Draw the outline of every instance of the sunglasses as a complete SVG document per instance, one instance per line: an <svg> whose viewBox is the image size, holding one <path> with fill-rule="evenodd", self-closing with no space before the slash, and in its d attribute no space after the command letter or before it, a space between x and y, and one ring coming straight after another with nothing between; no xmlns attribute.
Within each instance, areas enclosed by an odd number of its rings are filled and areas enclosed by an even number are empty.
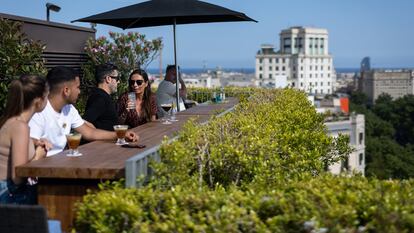
<svg viewBox="0 0 414 233"><path fill-rule="evenodd" d="M135 84L138 86L141 86L144 82L144 80L129 80L129 85L132 86Z"/></svg>
<svg viewBox="0 0 414 233"><path fill-rule="evenodd" d="M115 80L117 81L121 78L118 76L109 76L110 78Z"/></svg>

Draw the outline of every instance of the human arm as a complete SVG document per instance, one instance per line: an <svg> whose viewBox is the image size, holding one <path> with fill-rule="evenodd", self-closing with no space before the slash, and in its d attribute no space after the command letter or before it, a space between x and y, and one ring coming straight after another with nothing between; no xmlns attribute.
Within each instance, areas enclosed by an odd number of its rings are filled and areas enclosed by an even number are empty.
<svg viewBox="0 0 414 233"><path fill-rule="evenodd" d="M123 93L119 98L117 102L118 118L119 125L120 124L125 124L129 109L128 108L128 97L126 93Z"/></svg>
<svg viewBox="0 0 414 233"><path fill-rule="evenodd" d="M93 128L85 124L82 125L76 128L74 128L74 130L81 134L85 139L89 141L100 140L113 140L117 139L117 137L116 133L112 131L109 131ZM126 138L127 140L132 141L138 141L138 135L131 131L127 131Z"/></svg>
<svg viewBox="0 0 414 233"><path fill-rule="evenodd" d="M181 87L179 91L179 96L183 98L184 100L187 96L187 89L185 83L181 77L180 76L179 81L181 85Z"/></svg>
<svg viewBox="0 0 414 233"><path fill-rule="evenodd" d="M11 147L12 165L11 163L12 169L12 179L17 185L25 181L22 177L16 177L15 172L15 167L25 164L32 160L36 160L46 157L46 152L45 147L37 147L34 155L30 154L29 146L33 146L30 141L29 133L30 129L25 123L20 122L14 126L14 128L11 134Z"/></svg>

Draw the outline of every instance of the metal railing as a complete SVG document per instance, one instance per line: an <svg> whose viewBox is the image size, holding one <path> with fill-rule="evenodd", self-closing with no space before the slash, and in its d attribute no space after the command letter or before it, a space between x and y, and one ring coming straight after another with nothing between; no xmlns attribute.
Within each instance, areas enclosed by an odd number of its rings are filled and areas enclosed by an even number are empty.
<svg viewBox="0 0 414 233"><path fill-rule="evenodd" d="M126 161L125 178L125 187L142 187L149 179L149 177L154 173L150 165L151 161L154 162L161 162L161 157L159 153L160 148L161 144L153 147L149 149L130 158ZM237 105L236 105L224 111L217 115L218 118L234 110ZM167 141L168 144L178 139L179 136L176 136ZM208 124L209 120L200 124L203 125Z"/></svg>

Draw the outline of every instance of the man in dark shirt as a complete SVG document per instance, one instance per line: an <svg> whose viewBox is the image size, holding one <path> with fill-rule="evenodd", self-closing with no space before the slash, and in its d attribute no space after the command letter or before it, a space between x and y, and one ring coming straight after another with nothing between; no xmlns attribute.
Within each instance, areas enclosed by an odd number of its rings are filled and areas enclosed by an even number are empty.
<svg viewBox="0 0 414 233"><path fill-rule="evenodd" d="M101 129L114 131L113 126L118 124L118 118L116 109L115 104L111 98L111 94L116 93L119 80L120 76L118 69L115 65L109 64L102 64L95 67L95 77L97 85L97 88L94 88L87 101L85 112L83 118L87 121L93 124L96 128Z"/></svg>

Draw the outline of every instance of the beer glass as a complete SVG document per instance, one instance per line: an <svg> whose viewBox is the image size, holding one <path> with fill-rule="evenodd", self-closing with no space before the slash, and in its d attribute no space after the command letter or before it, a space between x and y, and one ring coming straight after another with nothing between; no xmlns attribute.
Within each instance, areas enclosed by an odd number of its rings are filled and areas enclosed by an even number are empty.
<svg viewBox="0 0 414 233"><path fill-rule="evenodd" d="M113 127L116 133L117 137L116 145L120 145L129 144L125 141L125 137L128 127L128 125L114 125Z"/></svg>
<svg viewBox="0 0 414 233"><path fill-rule="evenodd" d="M77 133L70 133L66 135L68 147L69 149L69 153L67 153L67 156L76 157L76 156L80 156L83 154L79 153L78 148L79 145L81 140L81 134Z"/></svg>

